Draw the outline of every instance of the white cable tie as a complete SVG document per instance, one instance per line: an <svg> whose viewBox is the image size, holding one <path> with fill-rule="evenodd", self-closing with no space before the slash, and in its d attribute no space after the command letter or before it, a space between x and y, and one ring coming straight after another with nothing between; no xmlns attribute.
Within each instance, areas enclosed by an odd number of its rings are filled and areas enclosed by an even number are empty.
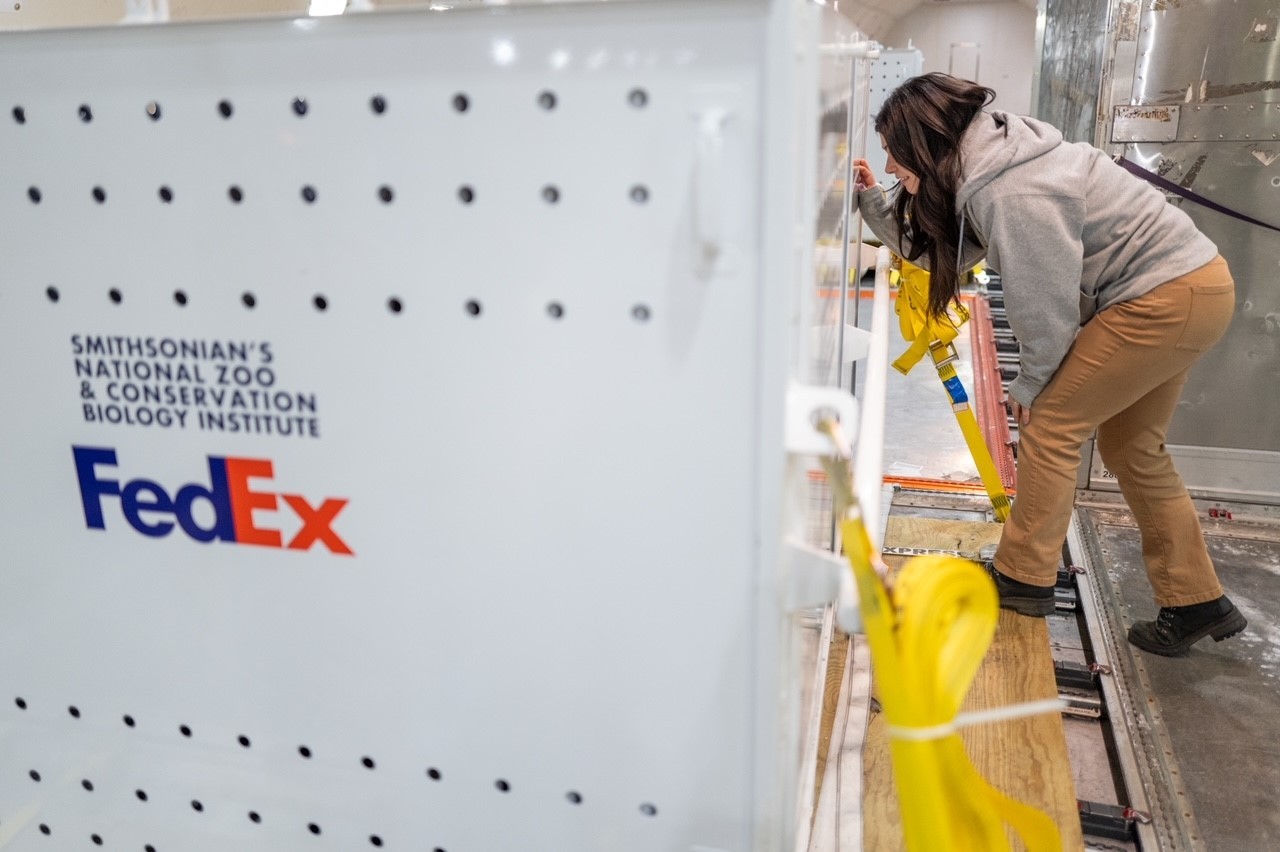
<svg viewBox="0 0 1280 852"><path fill-rule="evenodd" d="M957 729L974 725L1002 721L1054 712L1059 712L1067 706L1065 701L1060 698L1053 698L1002 706L979 711L958 713L952 722L931 726L912 727L892 725L887 726L888 735L894 739L912 741L927 741L941 739L956 733Z"/></svg>

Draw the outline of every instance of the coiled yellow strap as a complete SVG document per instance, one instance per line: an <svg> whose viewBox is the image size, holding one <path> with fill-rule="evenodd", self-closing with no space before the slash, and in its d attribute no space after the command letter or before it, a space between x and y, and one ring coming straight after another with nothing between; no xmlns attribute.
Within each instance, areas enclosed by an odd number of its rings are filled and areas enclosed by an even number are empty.
<svg viewBox="0 0 1280 852"><path fill-rule="evenodd" d="M994 636L999 605L993 583L976 564L953 557L925 556L913 558L898 576L890 596L871 563L871 545L862 521L856 518L841 523L841 531L859 592L861 610L883 709L891 731L926 733L921 737L900 734L891 740L891 753L907 848L915 851L984 852L1010 849L1003 826L1007 822L1021 836L1029 852L1060 851L1062 839L1054 822L1043 812L1003 795L983 778L969 760L954 726L962 702Z"/></svg>

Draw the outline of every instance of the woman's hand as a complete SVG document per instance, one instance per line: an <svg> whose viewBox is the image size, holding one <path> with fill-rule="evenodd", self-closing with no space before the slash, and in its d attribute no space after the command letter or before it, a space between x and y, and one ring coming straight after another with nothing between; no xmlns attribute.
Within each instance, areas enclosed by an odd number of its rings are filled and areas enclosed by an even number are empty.
<svg viewBox="0 0 1280 852"><path fill-rule="evenodd" d="M878 182L875 175L866 159L856 158L853 161L855 191L860 191L878 186Z"/></svg>
<svg viewBox="0 0 1280 852"><path fill-rule="evenodd" d="M1031 416L1031 406L1023 406L1010 396L1007 402L1009 402L1010 412L1014 419L1016 424L1020 426L1025 426L1029 424Z"/></svg>

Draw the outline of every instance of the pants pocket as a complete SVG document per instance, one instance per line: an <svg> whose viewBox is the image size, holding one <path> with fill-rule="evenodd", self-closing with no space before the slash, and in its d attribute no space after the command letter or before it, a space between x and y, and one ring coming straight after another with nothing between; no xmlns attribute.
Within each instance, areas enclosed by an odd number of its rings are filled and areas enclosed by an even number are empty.
<svg viewBox="0 0 1280 852"><path fill-rule="evenodd" d="M1234 308L1234 282L1229 282L1221 284L1195 285L1189 290L1187 320L1176 344L1175 349L1196 352L1204 352L1218 342L1228 327Z"/></svg>

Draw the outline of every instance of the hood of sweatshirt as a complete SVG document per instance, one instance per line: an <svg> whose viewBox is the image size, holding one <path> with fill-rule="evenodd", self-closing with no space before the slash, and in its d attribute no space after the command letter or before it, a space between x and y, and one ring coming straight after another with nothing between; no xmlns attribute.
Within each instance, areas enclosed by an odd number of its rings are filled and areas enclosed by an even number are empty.
<svg viewBox="0 0 1280 852"><path fill-rule="evenodd" d="M956 208L961 211L973 195L999 178L1008 169L1039 157L1063 143L1063 137L1060 131L1051 125L1033 118L1013 115L1000 111L982 111L967 128L961 140L962 180L956 199Z"/></svg>

